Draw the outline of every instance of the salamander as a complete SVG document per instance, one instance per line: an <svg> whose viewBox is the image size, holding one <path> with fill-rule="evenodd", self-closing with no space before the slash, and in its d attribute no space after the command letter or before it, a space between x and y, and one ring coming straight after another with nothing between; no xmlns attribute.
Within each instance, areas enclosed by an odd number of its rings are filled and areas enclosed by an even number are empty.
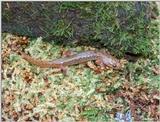
<svg viewBox="0 0 160 122"><path fill-rule="evenodd" d="M55 68L59 68L63 69L68 66L82 63L95 60L100 62L101 64L102 65L111 67L117 69L120 67L120 61L109 54L103 52L97 51L87 51L83 52L66 57L58 58L60 59L55 59L50 61L37 59L38 58L34 58L30 56L23 52L20 52L20 54L22 57L22 58L26 60L32 64L36 65L42 68L48 68L52 67Z"/></svg>

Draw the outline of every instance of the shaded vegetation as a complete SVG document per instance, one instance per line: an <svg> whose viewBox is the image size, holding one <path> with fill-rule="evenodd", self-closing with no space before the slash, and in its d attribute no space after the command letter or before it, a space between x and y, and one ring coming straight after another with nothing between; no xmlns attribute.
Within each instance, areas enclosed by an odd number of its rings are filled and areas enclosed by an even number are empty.
<svg viewBox="0 0 160 122"><path fill-rule="evenodd" d="M105 47L118 56L123 56L127 52L141 56L151 58L155 57L153 43L154 39L159 37L158 36L157 21L151 21L158 16L157 5L153 2L2 2L2 32L11 32L15 33L22 35L37 36L41 36L47 39L44 40L51 41L53 38L57 41L69 43L76 41L77 42L84 45L88 42L89 45L100 45L97 47L101 48L102 46Z"/></svg>

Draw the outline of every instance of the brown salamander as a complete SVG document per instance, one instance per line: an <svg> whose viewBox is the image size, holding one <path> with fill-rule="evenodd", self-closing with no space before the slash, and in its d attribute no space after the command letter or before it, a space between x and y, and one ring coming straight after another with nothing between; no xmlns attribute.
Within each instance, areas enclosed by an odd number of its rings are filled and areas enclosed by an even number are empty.
<svg viewBox="0 0 160 122"><path fill-rule="evenodd" d="M36 65L43 68L47 68L52 67L59 68L63 69L68 66L82 63L94 60L98 60L101 64L102 65L108 66L116 69L119 69L120 65L120 64L119 60L115 58L109 54L101 52L95 51L86 51L84 52L83 52L76 54L66 57L58 58L60 59L55 59L51 61L47 61L34 58L22 52L20 52L20 53L22 57L22 58L26 60L32 64Z"/></svg>

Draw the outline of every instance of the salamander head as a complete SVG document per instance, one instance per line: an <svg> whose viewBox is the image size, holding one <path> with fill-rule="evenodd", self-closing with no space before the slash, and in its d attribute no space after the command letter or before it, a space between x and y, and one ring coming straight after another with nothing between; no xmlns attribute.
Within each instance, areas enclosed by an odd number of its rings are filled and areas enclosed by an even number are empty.
<svg viewBox="0 0 160 122"><path fill-rule="evenodd" d="M104 65L111 67L114 69L120 69L121 68L121 64L119 60L109 54L101 54L103 53L99 54L102 61Z"/></svg>
<svg viewBox="0 0 160 122"><path fill-rule="evenodd" d="M111 63L111 64L114 69L120 69L121 68L121 64L119 60L115 58L114 58Z"/></svg>
<svg viewBox="0 0 160 122"><path fill-rule="evenodd" d="M102 59L104 64L107 66L111 67L115 69L120 69L121 65L119 60L113 57L109 57L111 58L107 58L107 60L104 58Z"/></svg>

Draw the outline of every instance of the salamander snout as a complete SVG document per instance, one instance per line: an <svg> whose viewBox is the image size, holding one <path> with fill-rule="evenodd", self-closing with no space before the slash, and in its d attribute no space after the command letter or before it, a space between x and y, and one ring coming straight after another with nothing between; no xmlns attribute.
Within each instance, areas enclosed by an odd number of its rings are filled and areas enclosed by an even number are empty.
<svg viewBox="0 0 160 122"><path fill-rule="evenodd" d="M112 65L114 69L120 69L121 65L119 60L116 60L112 62Z"/></svg>

